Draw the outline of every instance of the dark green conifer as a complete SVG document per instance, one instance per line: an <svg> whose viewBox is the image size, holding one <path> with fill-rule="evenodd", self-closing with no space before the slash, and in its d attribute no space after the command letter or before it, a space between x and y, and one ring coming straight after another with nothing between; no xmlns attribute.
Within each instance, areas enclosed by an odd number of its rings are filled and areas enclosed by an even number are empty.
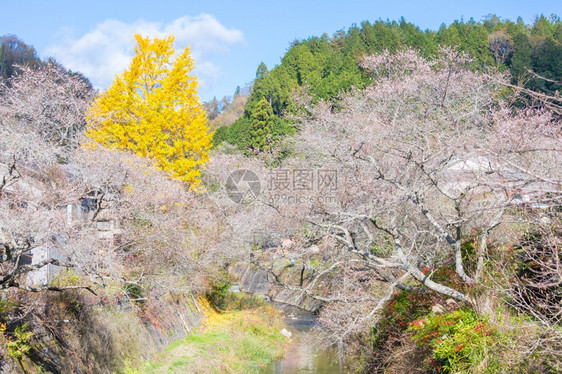
<svg viewBox="0 0 562 374"><path fill-rule="evenodd" d="M271 147L272 127L274 120L272 107L264 96L256 105L251 113L250 134L251 143L250 144L251 149L256 152L265 152L269 151Z"/></svg>

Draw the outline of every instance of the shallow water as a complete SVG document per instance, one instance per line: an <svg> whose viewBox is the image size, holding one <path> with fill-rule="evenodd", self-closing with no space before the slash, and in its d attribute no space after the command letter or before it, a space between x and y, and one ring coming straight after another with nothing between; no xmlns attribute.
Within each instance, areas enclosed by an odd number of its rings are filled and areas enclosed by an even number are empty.
<svg viewBox="0 0 562 374"><path fill-rule="evenodd" d="M344 372L339 362L336 349L332 348L325 350L320 350L316 349L314 341L310 335L315 333L312 330L316 323L316 316L309 312L296 307L285 304L272 302L271 305L281 310L285 313L285 322L289 331L293 334L289 341L290 347L283 359L270 365L260 372L264 374L293 374L300 373L323 374L339 374Z"/></svg>

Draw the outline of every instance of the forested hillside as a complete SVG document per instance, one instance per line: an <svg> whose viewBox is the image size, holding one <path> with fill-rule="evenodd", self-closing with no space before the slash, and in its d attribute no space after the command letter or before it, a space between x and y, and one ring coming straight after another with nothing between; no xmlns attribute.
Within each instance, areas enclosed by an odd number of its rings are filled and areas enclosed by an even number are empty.
<svg viewBox="0 0 562 374"><path fill-rule="evenodd" d="M562 79L562 23L557 16L539 16L532 25L525 24L521 18L514 22L491 15L481 22L460 20L448 25L443 24L437 31L423 30L403 19L396 21L365 21L346 30L337 31L330 36L326 34L293 41L279 64L270 70L263 62L258 66L250 97L246 103L244 116L230 129L219 129L215 138L217 145L225 140L243 149L247 149L252 139L243 139L247 135L251 114L256 104L264 97L269 102L276 117L282 117L285 112L298 109L294 98L304 90L315 100L332 100L352 88L361 89L371 83L372 77L361 63L363 57L387 50L391 53L408 48L418 50L423 57L434 58L440 46L451 46L470 55L474 59L473 68L484 71L491 69L511 72L511 82L536 91L552 94L560 88L554 81ZM292 131L291 127L280 123L276 127L277 131L272 134L272 141L284 133ZM548 79L539 79L533 74L537 74Z"/></svg>
<svg viewBox="0 0 562 374"><path fill-rule="evenodd" d="M300 41L294 41L281 60L281 64L268 71L264 65L259 65L251 97L247 106L248 112L262 96L269 100L275 114L279 115L290 106L292 95L297 87L307 86L311 95L316 98L329 99L352 87L363 88L370 82L370 76L359 65L362 57L387 50L392 53L405 48L417 49L425 57L435 56L439 46L451 46L467 53L472 57L477 68L484 69L494 67L511 69L513 82L517 82L530 69L536 73L550 79L559 79L562 75L562 23L558 17L547 18L543 16L536 19L533 25L525 25L521 19L515 22L491 16L483 22L470 21L456 21L448 26L442 25L438 31L422 30L403 19L399 21L365 21L344 31L335 32L331 37L326 34ZM550 93L557 89L551 84L537 79L527 83L528 88L545 90Z"/></svg>

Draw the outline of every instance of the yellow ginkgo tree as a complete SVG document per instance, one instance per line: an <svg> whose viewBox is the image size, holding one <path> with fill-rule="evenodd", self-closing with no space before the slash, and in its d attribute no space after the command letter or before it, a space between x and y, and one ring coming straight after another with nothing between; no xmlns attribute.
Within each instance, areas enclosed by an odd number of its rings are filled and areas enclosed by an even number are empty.
<svg viewBox="0 0 562 374"><path fill-rule="evenodd" d="M155 166L163 170L172 177L186 182L193 188L200 184L201 169L208 159L208 153L212 144L212 134L207 125L207 118L197 93L198 86L197 77L192 74L194 63L188 47L176 55L173 44L174 36L152 39L135 34L136 43L136 54L127 70L116 77L111 86L99 95L91 106L87 117L88 127L87 136L106 147L132 151L139 156L151 159Z"/></svg>

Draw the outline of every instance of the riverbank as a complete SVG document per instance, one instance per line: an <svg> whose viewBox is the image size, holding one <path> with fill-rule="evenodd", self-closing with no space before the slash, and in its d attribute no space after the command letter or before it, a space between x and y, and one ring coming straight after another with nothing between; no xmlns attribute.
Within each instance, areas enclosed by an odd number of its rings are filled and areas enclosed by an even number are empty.
<svg viewBox="0 0 562 374"><path fill-rule="evenodd" d="M281 359L287 347L287 339L281 334L284 324L279 312L270 306L265 305L249 310L238 310L219 313L204 300L200 304L206 318L199 333L193 334L172 344L163 352L140 368L129 368L125 373L129 374L194 373L258 373L270 363Z"/></svg>

